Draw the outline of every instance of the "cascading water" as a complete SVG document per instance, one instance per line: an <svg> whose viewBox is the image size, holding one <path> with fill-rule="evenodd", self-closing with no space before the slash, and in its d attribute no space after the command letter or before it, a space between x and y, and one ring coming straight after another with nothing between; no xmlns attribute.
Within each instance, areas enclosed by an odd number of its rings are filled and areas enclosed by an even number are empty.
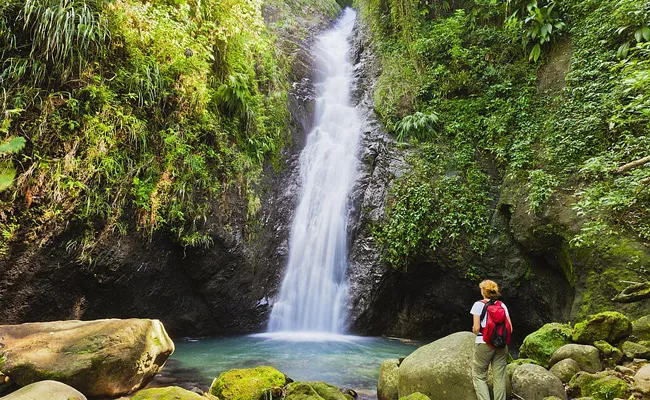
<svg viewBox="0 0 650 400"><path fill-rule="evenodd" d="M333 28L318 37L315 48L317 75L314 127L308 136L307 143L300 157L300 167L302 191L290 234L289 260L278 298L272 310L268 330L272 332L289 331L303 331L333 333L342 333L345 320L345 308L347 297L347 284L345 276L347 264L347 224L349 209L348 196L356 178L358 144L360 136L360 122L355 108L351 106L350 91L352 80L352 66L348 56L350 48L348 41L357 14L348 8Z"/></svg>

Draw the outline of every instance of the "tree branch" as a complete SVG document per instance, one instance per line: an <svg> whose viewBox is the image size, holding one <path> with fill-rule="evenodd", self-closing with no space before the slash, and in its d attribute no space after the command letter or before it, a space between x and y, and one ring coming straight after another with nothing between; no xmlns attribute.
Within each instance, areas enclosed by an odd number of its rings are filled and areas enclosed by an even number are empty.
<svg viewBox="0 0 650 400"><path fill-rule="evenodd" d="M632 162L626 164L616 169L616 173L623 173L629 170L643 165L649 162L650 162L650 156L645 157Z"/></svg>

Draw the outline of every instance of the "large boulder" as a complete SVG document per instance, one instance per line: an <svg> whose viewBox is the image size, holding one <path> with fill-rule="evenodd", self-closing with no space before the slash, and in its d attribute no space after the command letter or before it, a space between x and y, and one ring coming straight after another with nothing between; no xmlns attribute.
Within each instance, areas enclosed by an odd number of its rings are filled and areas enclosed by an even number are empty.
<svg viewBox="0 0 650 400"><path fill-rule="evenodd" d="M632 322L632 334L636 339L641 340L646 340L650 341L650 315L639 318Z"/></svg>
<svg viewBox="0 0 650 400"><path fill-rule="evenodd" d="M553 353L559 348L567 344L571 343L571 339L572 329L570 325L557 323L546 324L536 331L526 336L520 349L520 357L534 359L538 364L547 367Z"/></svg>
<svg viewBox="0 0 650 400"><path fill-rule="evenodd" d="M608 311L591 316L584 321L576 324L572 333L572 340L577 343L588 344L593 344L595 341L602 340L615 344L631 334L632 330L632 323L626 316L618 312L612 312Z"/></svg>
<svg viewBox="0 0 650 400"><path fill-rule="evenodd" d="M172 387L154 388L142 390L137 393L131 400L206 400L206 398L198 394L173 385Z"/></svg>
<svg viewBox="0 0 650 400"><path fill-rule="evenodd" d="M399 362L399 359L387 359L382 363L378 380L377 395L378 400L397 400L398 398L397 382Z"/></svg>
<svg viewBox="0 0 650 400"><path fill-rule="evenodd" d="M52 400L87 400L83 394L74 388L63 383L51 380L45 380L30 384L6 396L2 397L2 400L39 400L43 399Z"/></svg>
<svg viewBox="0 0 650 400"><path fill-rule="evenodd" d="M560 361L569 358L575 360L583 371L592 372L590 373L601 371L602 367L599 350L594 346L574 344L570 344L563 346L554 352L549 363L550 368Z"/></svg>
<svg viewBox="0 0 650 400"><path fill-rule="evenodd" d="M224 372L214 379L209 390L210 394L216 396L222 400L259 400L266 390L275 387L283 387L286 383L286 378L283 373L270 366L261 366L256 368L244 369L235 369Z"/></svg>
<svg viewBox="0 0 650 400"><path fill-rule="evenodd" d="M580 371L580 367L578 363L574 360L570 358L567 358L556 363L549 371L550 372L561 380L565 384L569 382L575 374L576 374Z"/></svg>
<svg viewBox="0 0 650 400"><path fill-rule="evenodd" d="M452 398L456 400L476 400L476 395L473 387L471 366L472 364L475 335L470 332L457 332L421 347L403 360L398 369L398 392L399 398L418 392L427 396L432 400L447 400Z"/></svg>
<svg viewBox="0 0 650 400"><path fill-rule="evenodd" d="M617 376L611 371L602 371L602 372L591 374L587 372L580 372L573 377L569 384L569 391L574 397L585 396L591 397L595 400L610 400L618 398L628 398L630 394L630 389L627 383L622 379Z"/></svg>
<svg viewBox="0 0 650 400"><path fill-rule="evenodd" d="M14 325L0 325L0 341L6 362L0 367L0 372L8 376L19 386L25 386L38 381L52 379L68 384L90 397L114 397L132 392L146 385L162 367L168 357L174 350L174 345L160 321L145 319L108 319L92 321L63 321Z"/></svg>
<svg viewBox="0 0 650 400"><path fill-rule="evenodd" d="M650 364L647 364L639 369L634 376L634 384L633 389L641 394L645 396L650 397Z"/></svg>
<svg viewBox="0 0 650 400"><path fill-rule="evenodd" d="M512 393L519 398L530 400L542 400L547 397L554 396L564 400L568 399L567 398L562 381L544 368L538 365L532 364L524 364L515 369L512 378Z"/></svg>
<svg viewBox="0 0 650 400"><path fill-rule="evenodd" d="M286 390L285 400L347 400L344 394L335 386L324 382L314 381L307 382L293 382L287 385Z"/></svg>

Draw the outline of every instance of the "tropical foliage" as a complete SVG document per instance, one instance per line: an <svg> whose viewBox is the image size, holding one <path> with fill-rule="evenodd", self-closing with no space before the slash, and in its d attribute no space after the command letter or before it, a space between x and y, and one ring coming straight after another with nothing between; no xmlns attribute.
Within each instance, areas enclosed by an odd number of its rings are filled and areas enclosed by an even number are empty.
<svg viewBox="0 0 650 400"><path fill-rule="evenodd" d="M560 188L577 200L574 207L585 221L582 231L570 240L574 246L589 245L600 235L632 234L642 241L650 242L650 165L645 163L621 172L619 166L650 156L649 41L650 1L621 0L611 1L599 0L541 1L519 0L461 0L438 2L419 0L357 0L364 20L369 26L381 57L382 71L375 92L375 107L387 127L401 140L409 140L411 149L410 171L395 183L386 221L373 230L390 264L403 269L415 258L443 246L465 248L480 256L489 237L498 186L506 176L526 191L529 213L539 213ZM571 58L570 71L557 66L561 53ZM544 79L558 82L546 92L539 82ZM448 210L445 202L451 198L458 210ZM425 122L424 115L436 115L435 121Z"/></svg>

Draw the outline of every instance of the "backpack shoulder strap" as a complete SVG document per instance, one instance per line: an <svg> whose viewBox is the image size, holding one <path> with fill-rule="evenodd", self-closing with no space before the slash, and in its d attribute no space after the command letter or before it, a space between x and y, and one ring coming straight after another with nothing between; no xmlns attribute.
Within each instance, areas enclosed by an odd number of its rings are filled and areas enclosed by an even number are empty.
<svg viewBox="0 0 650 400"><path fill-rule="evenodd" d="M484 306L479 321L483 321L483 319L485 316L487 312L488 307L491 305L495 304L497 302L494 300L490 300L486 302L485 301L481 301L485 304Z"/></svg>

